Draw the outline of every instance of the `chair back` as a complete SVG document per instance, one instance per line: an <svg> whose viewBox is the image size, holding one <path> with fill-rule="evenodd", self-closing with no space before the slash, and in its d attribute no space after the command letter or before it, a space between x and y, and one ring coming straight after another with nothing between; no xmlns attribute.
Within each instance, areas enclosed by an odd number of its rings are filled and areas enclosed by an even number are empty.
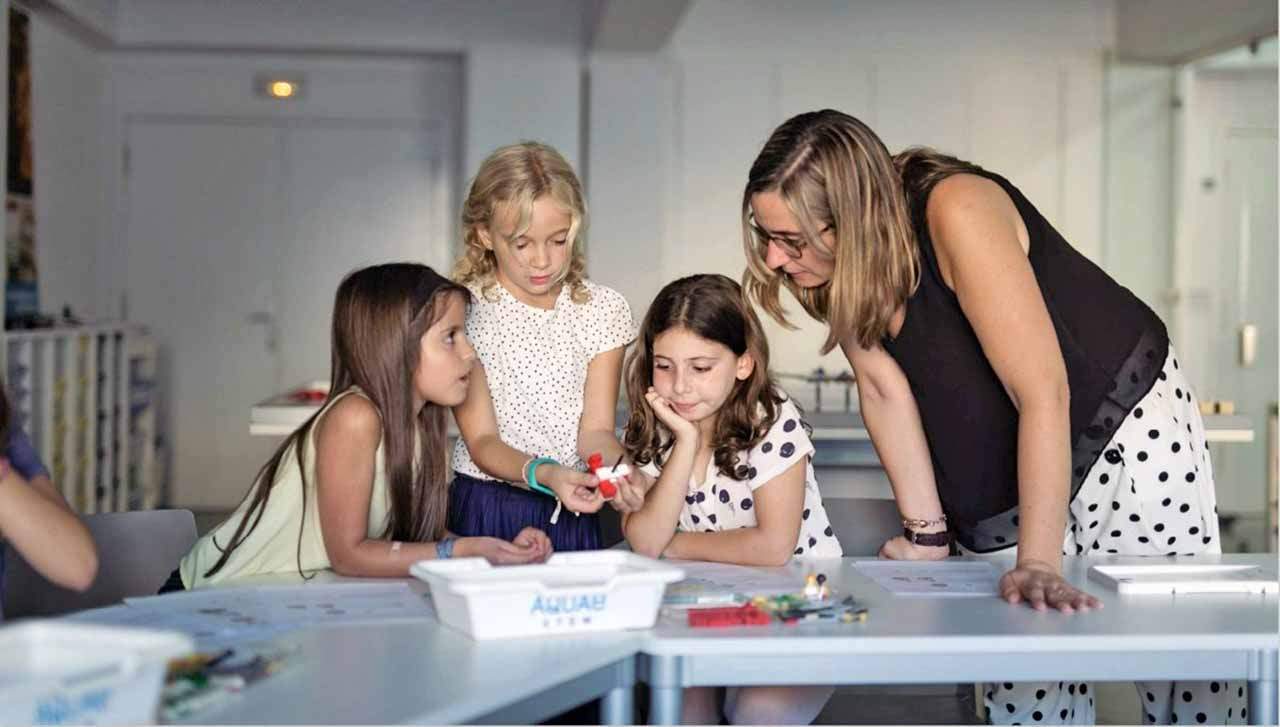
<svg viewBox="0 0 1280 727"><path fill-rule="evenodd" d="M55 616L80 610L118 604L126 597L154 595L197 540L197 529L192 511L175 509L117 512L86 515L83 519L98 549L99 569L94 582L85 592L80 593L52 584L39 574L10 547L6 553L3 613L5 619Z"/></svg>

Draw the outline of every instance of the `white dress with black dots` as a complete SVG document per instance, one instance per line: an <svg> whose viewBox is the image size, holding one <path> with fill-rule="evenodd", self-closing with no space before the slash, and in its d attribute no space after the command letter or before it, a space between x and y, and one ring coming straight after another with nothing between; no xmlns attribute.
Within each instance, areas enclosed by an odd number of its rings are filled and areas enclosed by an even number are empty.
<svg viewBox="0 0 1280 727"><path fill-rule="evenodd" d="M1132 409L1085 478L1070 506L1062 553L1067 555L1110 554L1153 556L1221 553L1212 467L1198 404L1170 346L1164 366L1151 390ZM1244 681L1140 682L1136 684L1146 724L1244 724L1248 720ZM1095 724L1094 695L1087 683L987 683L984 692L989 721L994 724Z"/></svg>
<svg viewBox="0 0 1280 727"><path fill-rule="evenodd" d="M801 421L800 412L789 398L779 405L778 418L759 444L738 459L738 469L745 477L741 480L735 480L719 472L712 457L701 485L691 476L677 528L682 532L718 532L757 525L754 492L801 460L805 462L805 494L800 532L794 557L841 558L844 552L834 533L822 502L811 461L814 447ZM661 470L651 462L641 469L656 478Z"/></svg>
<svg viewBox="0 0 1280 727"><path fill-rule="evenodd" d="M578 428L584 405L584 391L588 365L597 354L627 345L636 337L636 328L627 299L611 288L584 281L590 299L581 304L573 302L568 284L563 287L552 310L541 309L519 301L499 283L492 286L488 297L475 285L465 329L483 367L494 406L500 439L516 450L553 459L570 468L582 468L577 451ZM463 438L459 438L453 451L453 469L478 479L493 479L473 462Z"/></svg>

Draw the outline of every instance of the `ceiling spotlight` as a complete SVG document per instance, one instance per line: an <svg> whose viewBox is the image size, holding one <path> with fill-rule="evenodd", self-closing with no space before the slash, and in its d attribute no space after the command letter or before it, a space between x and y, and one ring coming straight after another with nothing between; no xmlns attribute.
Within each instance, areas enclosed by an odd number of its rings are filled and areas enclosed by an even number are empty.
<svg viewBox="0 0 1280 727"><path fill-rule="evenodd" d="M301 98L303 94L303 79L297 75L269 74L259 74L256 79L255 89L258 95L271 99L284 100L295 100Z"/></svg>

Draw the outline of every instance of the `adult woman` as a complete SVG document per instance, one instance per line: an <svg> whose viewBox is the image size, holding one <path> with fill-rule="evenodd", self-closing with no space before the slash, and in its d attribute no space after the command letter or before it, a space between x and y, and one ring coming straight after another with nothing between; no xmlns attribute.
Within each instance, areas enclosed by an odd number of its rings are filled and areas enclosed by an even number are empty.
<svg viewBox="0 0 1280 727"><path fill-rule="evenodd" d="M828 110L794 116L775 131L752 166L743 200L747 294L785 325L777 293L785 284L810 315L829 324L824 353L839 344L857 375L862 415L894 488L907 532L885 544L882 554L892 558L945 558L951 537L972 553L1017 547L1017 565L1002 577L999 590L1006 601L1068 612L1098 607L1098 601L1061 578L1061 555L1090 552L1147 555L1220 551L1212 473L1199 412L1159 317L1070 246L1008 180L966 162L918 147L892 157L875 133L852 116ZM1094 701L1085 684L1021 685L989 685L986 700L992 720L1092 722ZM1227 721L1243 717L1243 691L1213 683L1200 685L1139 685L1149 721Z"/></svg>

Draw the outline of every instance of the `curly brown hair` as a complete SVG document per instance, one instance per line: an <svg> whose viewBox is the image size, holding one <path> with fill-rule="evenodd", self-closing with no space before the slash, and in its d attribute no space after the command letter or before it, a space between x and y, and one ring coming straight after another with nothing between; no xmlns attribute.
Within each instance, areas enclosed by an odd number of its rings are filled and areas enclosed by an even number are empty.
<svg viewBox="0 0 1280 727"><path fill-rule="evenodd" d="M560 205L572 217L568 237L571 248L570 260L562 279L575 303L586 303L590 296L584 282L586 265L583 245L587 211L581 184L569 163L551 146L537 142L526 141L497 149L484 160L471 184L461 215L464 251L454 266L453 279L462 285L479 287L482 295L490 297L496 284L496 255L485 247L480 237L480 231L491 226L499 210L512 206L517 213L516 234L520 234L529 226L534 202L546 196Z"/></svg>
<svg viewBox="0 0 1280 727"><path fill-rule="evenodd" d="M760 320L744 298L739 284L726 276L715 274L700 274L673 281L661 290L648 309L636 345L626 363L626 391L632 407L623 440L623 447L638 466L652 462L660 466L674 444L673 436L644 402L644 395L653 382L653 346L658 335L675 328L683 328L706 340L722 344L739 357L749 353L755 363L751 373L745 380L737 380L727 400L718 412L711 444L717 471L737 481L747 478L747 467L738 463L740 453L750 450L761 441L779 417L779 405L787 398L768 375L769 351Z"/></svg>

